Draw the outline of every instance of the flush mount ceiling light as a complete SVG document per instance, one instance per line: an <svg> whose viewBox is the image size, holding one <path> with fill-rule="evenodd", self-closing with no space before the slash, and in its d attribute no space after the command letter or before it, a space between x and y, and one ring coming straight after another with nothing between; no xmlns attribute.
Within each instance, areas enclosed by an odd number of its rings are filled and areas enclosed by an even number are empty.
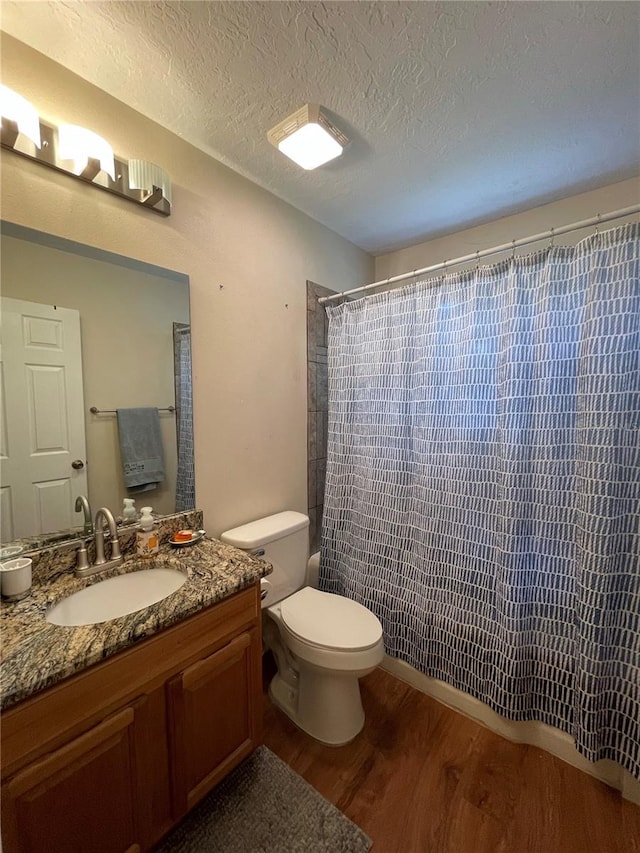
<svg viewBox="0 0 640 853"><path fill-rule="evenodd" d="M2 143L8 147L13 147L17 140L18 134L21 133L29 139L37 148L41 148L40 126L39 117L37 111L28 100L4 85L0 85L0 108L2 119Z"/></svg>
<svg viewBox="0 0 640 853"><path fill-rule="evenodd" d="M283 153L306 170L311 170L341 155L349 140L331 121L318 104L307 104L274 127L267 134L269 141Z"/></svg>
<svg viewBox="0 0 640 853"><path fill-rule="evenodd" d="M157 165L143 160L125 160L114 155L111 145L103 138L89 129L74 125L63 124L57 127L41 119L35 108L22 96L5 86L0 84L0 111L2 118L1 146L21 156L81 180L89 184L166 216L171 214L171 184L169 176Z"/></svg>

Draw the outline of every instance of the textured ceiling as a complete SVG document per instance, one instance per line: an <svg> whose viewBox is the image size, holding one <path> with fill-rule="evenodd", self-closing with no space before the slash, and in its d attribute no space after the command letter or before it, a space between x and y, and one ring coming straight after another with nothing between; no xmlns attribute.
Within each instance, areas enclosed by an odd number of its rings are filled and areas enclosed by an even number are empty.
<svg viewBox="0 0 640 853"><path fill-rule="evenodd" d="M633 2L372 2L14 2L2 0L2 28L179 135L369 251L379 253L627 178L640 171L640 4ZM322 103L353 142L341 158L313 172L302 171L267 143L266 130L308 101Z"/></svg>

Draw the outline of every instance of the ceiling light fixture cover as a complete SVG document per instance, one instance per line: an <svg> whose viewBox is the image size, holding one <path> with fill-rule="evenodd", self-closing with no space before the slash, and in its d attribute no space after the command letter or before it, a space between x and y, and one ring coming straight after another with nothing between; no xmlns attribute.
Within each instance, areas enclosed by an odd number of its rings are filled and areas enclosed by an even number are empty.
<svg viewBox="0 0 640 853"><path fill-rule="evenodd" d="M115 182L115 166L113 149L106 140L94 132L83 127L63 123L59 128L59 157L63 160L73 160L75 173L91 179L95 177L97 165L92 167L91 161L98 161L100 170L106 172Z"/></svg>
<svg viewBox="0 0 640 853"><path fill-rule="evenodd" d="M129 160L129 185L131 189L142 190L152 196L155 189L160 189L164 198L170 203L172 202L171 187L171 182L167 173L159 166L149 161L138 159Z"/></svg>
<svg viewBox="0 0 640 853"><path fill-rule="evenodd" d="M312 170L341 155L349 140L331 121L318 104L307 104L274 127L267 134L269 141L283 153L306 170Z"/></svg>
<svg viewBox="0 0 640 853"><path fill-rule="evenodd" d="M0 85L0 110L2 118L15 124L18 132L23 134L31 140L37 148L41 148L40 122L38 113L28 100L5 85Z"/></svg>

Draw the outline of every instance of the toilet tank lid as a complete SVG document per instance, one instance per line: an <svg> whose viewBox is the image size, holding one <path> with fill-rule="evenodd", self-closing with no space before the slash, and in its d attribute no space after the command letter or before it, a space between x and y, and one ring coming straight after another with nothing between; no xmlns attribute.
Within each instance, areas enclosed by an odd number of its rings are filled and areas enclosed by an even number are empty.
<svg viewBox="0 0 640 853"><path fill-rule="evenodd" d="M226 543L242 549L251 549L265 545L309 526L309 519L306 515L292 511L284 511L234 528L221 534L220 539Z"/></svg>

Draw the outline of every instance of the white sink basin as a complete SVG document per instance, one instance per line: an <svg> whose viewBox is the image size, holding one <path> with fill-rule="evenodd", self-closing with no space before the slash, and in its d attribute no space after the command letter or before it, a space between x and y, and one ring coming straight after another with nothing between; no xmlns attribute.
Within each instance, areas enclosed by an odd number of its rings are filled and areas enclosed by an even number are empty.
<svg viewBox="0 0 640 853"><path fill-rule="evenodd" d="M61 600L46 613L47 622L62 626L75 626L95 624L135 612L160 601L180 588L186 580L186 576L178 571L166 568L145 569L118 576L96 583Z"/></svg>

